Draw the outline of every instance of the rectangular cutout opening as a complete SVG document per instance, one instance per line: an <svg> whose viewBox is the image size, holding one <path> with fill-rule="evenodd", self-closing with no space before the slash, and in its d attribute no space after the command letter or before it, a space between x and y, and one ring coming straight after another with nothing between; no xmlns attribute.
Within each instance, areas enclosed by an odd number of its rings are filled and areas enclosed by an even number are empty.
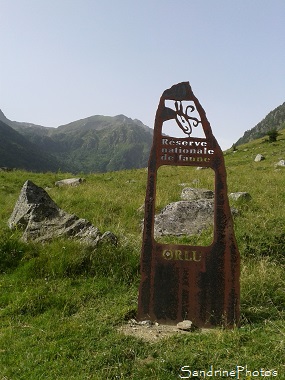
<svg viewBox="0 0 285 380"><path fill-rule="evenodd" d="M157 171L155 218L154 237L156 242L162 244L176 244L198 246L208 246L212 244L214 235L215 173L211 168L206 168L183 166L174 166L167 165L159 167Z"/></svg>

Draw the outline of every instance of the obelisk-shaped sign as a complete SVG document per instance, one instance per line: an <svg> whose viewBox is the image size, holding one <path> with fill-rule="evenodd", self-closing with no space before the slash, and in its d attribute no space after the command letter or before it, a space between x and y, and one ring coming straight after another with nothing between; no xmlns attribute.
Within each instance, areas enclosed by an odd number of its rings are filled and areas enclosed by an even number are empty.
<svg viewBox="0 0 285 380"><path fill-rule="evenodd" d="M141 257L141 280L139 292L138 319L156 321L162 324L175 324L185 319L190 320L198 327L212 327L222 325L228 327L232 327L239 324L239 310L240 306L239 293L240 258L233 228L233 223L227 193L226 173L223 154L212 132L211 127L204 110L193 93L189 82L181 82L164 91L160 100L155 119L153 142L148 165L148 179L145 203L145 212L143 238ZM211 246L195 246L158 243L154 238L155 203L156 195L157 171L162 165L183 166L196 166L213 168L215 176L214 226L214 237ZM179 129L183 134L182 138L168 136L162 133L163 122L173 120L173 128ZM195 127L201 127L204 133L205 138L190 137Z"/></svg>

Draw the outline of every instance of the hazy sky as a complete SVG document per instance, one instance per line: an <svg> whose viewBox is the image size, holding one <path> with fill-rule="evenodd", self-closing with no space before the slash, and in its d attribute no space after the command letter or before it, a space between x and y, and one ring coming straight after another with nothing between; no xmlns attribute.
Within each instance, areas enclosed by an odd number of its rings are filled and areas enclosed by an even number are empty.
<svg viewBox="0 0 285 380"><path fill-rule="evenodd" d="M195 94L204 108L215 135L223 149L229 148L247 130L252 128L272 110L285 101L285 0L79 0L0 0L0 52L0 108L9 119L54 127L93 115L111 115L124 114L129 117L139 119L145 124L153 128L155 114L159 99L164 90L181 81L189 81Z"/></svg>

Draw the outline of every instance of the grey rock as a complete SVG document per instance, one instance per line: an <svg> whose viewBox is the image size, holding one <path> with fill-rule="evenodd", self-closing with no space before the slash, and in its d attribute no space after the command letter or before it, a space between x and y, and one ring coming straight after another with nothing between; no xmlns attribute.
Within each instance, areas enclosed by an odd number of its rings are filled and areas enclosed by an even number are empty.
<svg viewBox="0 0 285 380"><path fill-rule="evenodd" d="M168 235L179 236L185 235L190 236L198 234L203 230L207 228L213 224L214 202L212 199L202 199L194 201L179 201L168 204L161 212L161 213L155 216L154 234L156 237Z"/></svg>
<svg viewBox="0 0 285 380"><path fill-rule="evenodd" d="M171 203L164 207L160 213L155 216L154 234L156 238L163 236L190 236L197 235L214 224L214 192L206 189L190 188L186 188L182 190L181 198L184 200ZM238 193L232 193L231 197L241 198L248 200L252 197L247 193L240 192ZM231 212L233 216L237 216L239 214L238 210L231 206Z"/></svg>
<svg viewBox="0 0 285 380"><path fill-rule="evenodd" d="M284 167L285 165L285 160L281 160L275 165L277 166Z"/></svg>
<svg viewBox="0 0 285 380"><path fill-rule="evenodd" d="M24 228L28 225L30 219L35 209L37 216L37 220L46 219L50 219L58 215L59 211L59 208L50 197L45 190L37 186L31 181L27 180L23 186L20 194L13 211L8 221L9 228L21 227Z"/></svg>
<svg viewBox="0 0 285 380"><path fill-rule="evenodd" d="M93 226L90 222L85 219L79 218L76 215L68 213L58 207L45 190L39 187L32 182L28 180L23 186L19 197L12 213L8 221L8 226L12 229L17 227L24 230L22 238L25 242L31 240L38 242L46 242L59 237L67 237L79 240L81 242L93 246L97 246L99 242L111 241L115 242L115 235L109 232L102 235L98 228Z"/></svg>
<svg viewBox="0 0 285 380"><path fill-rule="evenodd" d="M248 201L252 199L251 195L247 192L234 192L229 194L229 198L230 198L236 201L239 200L243 200Z"/></svg>
<svg viewBox="0 0 285 380"><path fill-rule="evenodd" d="M133 326L137 326L139 324L136 320L132 318L132 320L131 318L128 322L129 325Z"/></svg>
<svg viewBox="0 0 285 380"><path fill-rule="evenodd" d="M192 321L188 320L184 320L181 322L177 323L177 328L181 330L188 331L194 330L193 329L193 325Z"/></svg>
<svg viewBox="0 0 285 380"><path fill-rule="evenodd" d="M265 157L261 154L257 154L254 160L255 162L259 162L265 159Z"/></svg>
<svg viewBox="0 0 285 380"><path fill-rule="evenodd" d="M233 207L230 208L232 216L235 217L240 215L240 214L239 210Z"/></svg>
<svg viewBox="0 0 285 380"><path fill-rule="evenodd" d="M142 326L149 327L153 326L155 324L150 320L145 320L138 323L138 324Z"/></svg>
<svg viewBox="0 0 285 380"><path fill-rule="evenodd" d="M214 197L214 192L210 190L197 188L188 188L188 187L183 189L181 195L181 199L184 200L191 201L189 200L208 199L213 199Z"/></svg>
<svg viewBox="0 0 285 380"><path fill-rule="evenodd" d="M113 245L117 245L118 241L118 239L116 235L114 235L111 231L107 231L101 236L100 240L100 244L103 243L108 243Z"/></svg>
<svg viewBox="0 0 285 380"><path fill-rule="evenodd" d="M84 178L68 178L70 179L66 179L60 180L55 182L55 186L61 187L62 186L77 186L81 184L86 181Z"/></svg>

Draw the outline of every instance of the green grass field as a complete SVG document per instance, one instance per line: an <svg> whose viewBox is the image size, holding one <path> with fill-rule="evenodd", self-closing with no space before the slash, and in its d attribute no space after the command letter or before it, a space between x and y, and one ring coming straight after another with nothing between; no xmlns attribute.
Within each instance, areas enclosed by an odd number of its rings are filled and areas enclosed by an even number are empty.
<svg viewBox="0 0 285 380"><path fill-rule="evenodd" d="M285 159L285 132L273 144L261 139L240 147L234 152L230 150L224 153L228 178L228 192L247 191L253 196L250 202L230 202L239 211L234 220L236 237L241 255L241 327L231 330L217 328L204 333L197 331L182 335L175 335L152 343L133 337L124 335L117 330L136 312L139 281L139 265L141 242L141 222L144 214L137 209L144 203L147 175L146 169L86 175L86 182L75 188L56 188L54 181L75 175L64 173L31 173L22 171L0 172L0 380L48 380L127 379L141 380L156 379L167 380L180 378L203 379L203 371L217 370L209 379L237 378L242 379L285 379L285 178L285 169L273 166L281 159ZM118 247L102 246L92 249L67 240L57 240L45 245L20 242L21 231L9 231L7 223L23 184L28 179L45 189L61 208L89 220L103 232L110 230L119 237ZM167 167L160 171L156 206L158 210L171 201L179 200L183 184L190 187L213 188L213 174L210 169L197 171L193 168ZM259 162L253 162L257 153L265 154L266 160ZM240 374L229 371L236 371L238 365ZM203 235L199 241L204 244Z"/></svg>

